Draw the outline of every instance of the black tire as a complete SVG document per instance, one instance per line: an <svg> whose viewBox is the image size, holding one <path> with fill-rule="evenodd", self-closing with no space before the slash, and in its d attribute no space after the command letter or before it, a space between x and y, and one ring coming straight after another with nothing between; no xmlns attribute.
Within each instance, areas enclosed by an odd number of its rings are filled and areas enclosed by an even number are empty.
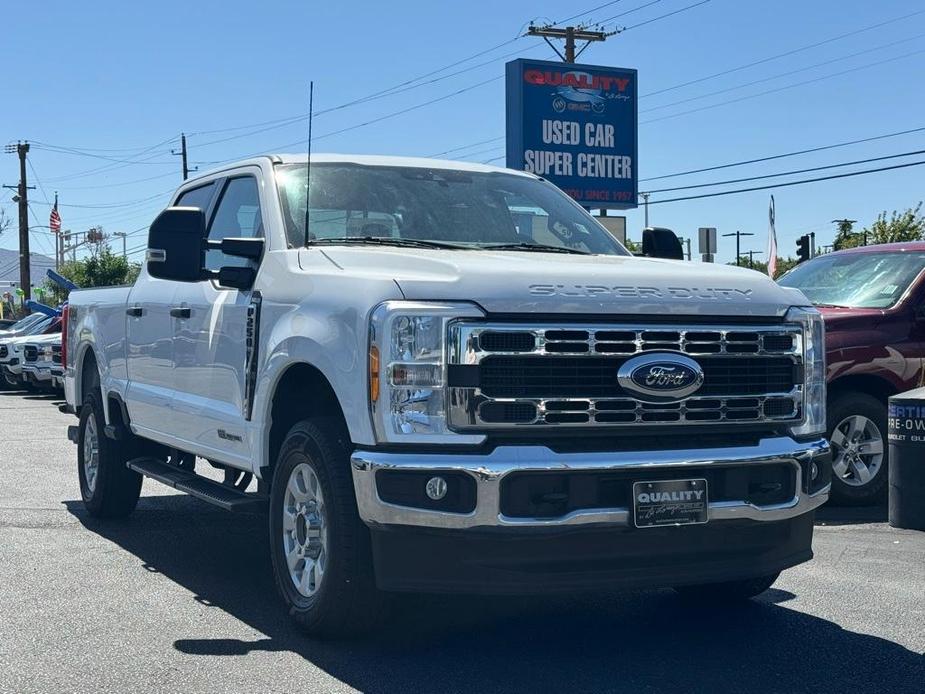
<svg viewBox="0 0 925 694"><path fill-rule="evenodd" d="M269 526L271 561L278 590L294 620L307 633L318 636L345 636L364 632L373 627L382 615L383 596L375 585L369 531L359 518L351 475L346 431L333 420L302 420L292 427L283 441L274 469L269 508ZM314 593L308 596L299 591L290 572L284 545L283 517L287 485L294 470L305 462L315 474L323 497L326 550L323 576Z"/></svg>
<svg viewBox="0 0 925 694"><path fill-rule="evenodd" d="M675 591L686 600L701 602L726 603L743 601L757 596L769 589L781 574L779 572L772 575L732 581L707 584L675 587Z"/></svg>
<svg viewBox="0 0 925 694"><path fill-rule="evenodd" d="M841 392L831 398L827 410L828 423L827 434L831 441L837 426L847 418L854 415L860 415L871 421L879 431L883 456L880 466L869 482L861 485L852 485L845 481L833 468L831 498L833 503L846 506L858 506L879 504L885 500L888 488L887 408L885 402L868 394L855 392ZM838 447L833 444L833 467L837 459Z"/></svg>
<svg viewBox="0 0 925 694"><path fill-rule="evenodd" d="M128 516L135 508L139 499L142 483L142 476L126 467L126 461L135 456L135 442L131 440L114 440L104 436L105 421L99 391L95 388L86 398L80 412L78 432L78 474L81 494L85 507L91 516L103 518L115 518ZM88 426L96 432L97 450L97 462L95 478L91 485L88 481L86 465Z"/></svg>

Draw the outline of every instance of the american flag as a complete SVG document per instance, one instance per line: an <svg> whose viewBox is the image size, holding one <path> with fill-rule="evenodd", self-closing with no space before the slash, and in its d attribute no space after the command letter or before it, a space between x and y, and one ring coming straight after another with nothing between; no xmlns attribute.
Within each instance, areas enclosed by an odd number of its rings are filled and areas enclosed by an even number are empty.
<svg viewBox="0 0 925 694"><path fill-rule="evenodd" d="M50 214L49 225L50 230L54 233L60 233L61 229L61 219L58 210L58 206L57 195L55 196L55 202Z"/></svg>
<svg viewBox="0 0 925 694"><path fill-rule="evenodd" d="M773 195L771 195L769 209L769 224L767 254L767 271L770 278L774 280L777 270L777 244L775 224L775 203Z"/></svg>

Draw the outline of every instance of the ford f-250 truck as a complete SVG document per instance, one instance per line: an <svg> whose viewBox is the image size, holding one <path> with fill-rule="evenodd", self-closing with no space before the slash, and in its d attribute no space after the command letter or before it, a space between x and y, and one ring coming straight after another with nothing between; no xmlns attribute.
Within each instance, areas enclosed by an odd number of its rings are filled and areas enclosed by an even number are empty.
<svg viewBox="0 0 925 694"><path fill-rule="evenodd" d="M766 590L782 570L812 558L813 510L828 498L831 461L825 431L823 323L802 293L738 268L632 256L571 198L535 175L468 163L382 157L326 156L270 156L237 163L184 183L150 228L146 263L134 287L72 291L67 311L64 356L67 401L80 418L70 437L77 443L80 490L88 512L100 516L123 516L134 510L144 475L227 509L266 512L272 565L279 592L296 621L315 634L355 630L373 621L386 591L455 591L497 593L665 585L700 597L747 598ZM224 483L196 472L197 460L224 470Z"/></svg>

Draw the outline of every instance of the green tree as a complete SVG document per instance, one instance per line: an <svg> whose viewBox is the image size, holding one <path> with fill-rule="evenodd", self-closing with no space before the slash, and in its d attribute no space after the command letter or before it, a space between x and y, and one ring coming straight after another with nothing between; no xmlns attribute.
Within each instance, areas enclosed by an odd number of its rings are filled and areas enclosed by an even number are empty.
<svg viewBox="0 0 925 694"><path fill-rule="evenodd" d="M68 261L62 264L58 272L82 288L99 287L130 284L136 279L140 270L140 264L128 262L123 256L113 253L107 245L102 245L97 253L75 261ZM68 293L54 283L46 279L45 288L48 296L58 303L66 299Z"/></svg>
<svg viewBox="0 0 925 694"><path fill-rule="evenodd" d="M837 232L833 244L833 250L837 251L862 245L863 241L863 234L854 231L854 221L847 219L836 220Z"/></svg>
<svg viewBox="0 0 925 694"><path fill-rule="evenodd" d="M888 219L886 211L882 212L871 226L864 229L869 244L879 244L922 240L925 236L925 218L920 213L923 202L919 202L914 208L910 208L901 213L894 210Z"/></svg>

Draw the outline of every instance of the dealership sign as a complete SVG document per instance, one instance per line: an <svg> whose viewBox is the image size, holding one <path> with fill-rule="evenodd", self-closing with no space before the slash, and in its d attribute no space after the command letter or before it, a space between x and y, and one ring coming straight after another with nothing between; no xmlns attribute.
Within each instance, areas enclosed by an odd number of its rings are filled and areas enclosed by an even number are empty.
<svg viewBox="0 0 925 694"><path fill-rule="evenodd" d="M528 171L548 179L586 207L623 209L637 207L637 70L520 59L506 65L506 162L508 167Z"/></svg>

